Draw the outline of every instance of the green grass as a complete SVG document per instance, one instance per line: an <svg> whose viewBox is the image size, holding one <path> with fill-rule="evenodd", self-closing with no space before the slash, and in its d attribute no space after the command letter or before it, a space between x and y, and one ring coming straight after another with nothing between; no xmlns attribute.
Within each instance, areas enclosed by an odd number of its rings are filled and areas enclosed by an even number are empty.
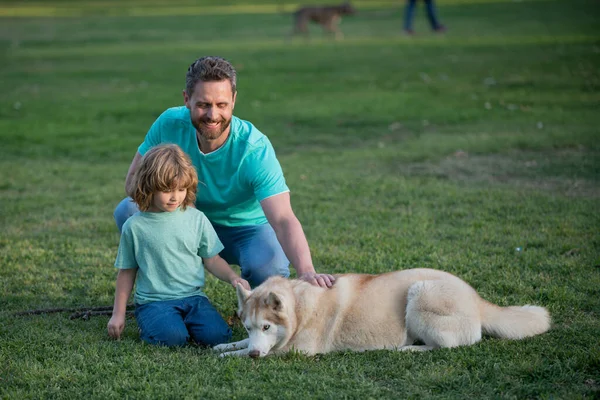
<svg viewBox="0 0 600 400"><path fill-rule="evenodd" d="M600 8L594 0L554 1L440 1L439 12L450 33L441 37L429 32L421 4L416 20L417 38L401 36L401 5L394 1L356 2L360 14L342 20L345 41L331 42L314 26L311 41L285 41L292 19L279 9L292 10L296 2L211 1L133 2L103 1L4 1L0 11L0 398L505 398L597 398L600 394L600 112ZM192 60L206 54L219 54L233 61L239 72L237 115L256 124L273 141L291 189L293 206L304 227L318 271L375 273L414 267L440 268L461 276L489 300L501 305L535 303L549 308L554 320L550 333L518 342L486 338L474 346L416 354L383 351L305 356L297 353L263 360L221 359L200 348L164 349L141 344L134 320L129 321L121 342L108 339L105 316L70 321L68 313L18 317L13 313L34 308L112 305L118 237L111 213L123 194L123 179L136 149L152 122L165 108L181 104L185 70ZM209 278L206 291L225 318L235 313L234 292L225 284ZM234 340L244 336L240 325L234 325Z"/></svg>

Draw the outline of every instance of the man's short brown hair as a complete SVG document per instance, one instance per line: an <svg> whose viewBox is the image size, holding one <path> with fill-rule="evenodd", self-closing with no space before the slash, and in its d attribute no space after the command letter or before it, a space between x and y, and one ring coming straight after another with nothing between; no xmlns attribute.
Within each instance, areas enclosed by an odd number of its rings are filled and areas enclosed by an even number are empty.
<svg viewBox="0 0 600 400"><path fill-rule="evenodd" d="M193 62L188 69L186 76L186 93L191 96L198 81L208 82L228 80L231 85L232 93L236 94L237 74L235 69L231 63L223 58L215 56L206 56L198 59Z"/></svg>

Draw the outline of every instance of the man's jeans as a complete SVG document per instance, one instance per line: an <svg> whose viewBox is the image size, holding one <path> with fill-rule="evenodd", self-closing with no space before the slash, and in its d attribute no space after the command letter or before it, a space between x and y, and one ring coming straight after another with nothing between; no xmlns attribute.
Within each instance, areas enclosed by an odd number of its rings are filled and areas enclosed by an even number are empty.
<svg viewBox="0 0 600 400"><path fill-rule="evenodd" d="M271 225L267 223L262 225L253 225L237 227L229 227L212 224L225 249L219 255L230 264L240 265L241 276L249 282L252 287L258 286L270 276L277 275L289 278L289 263ZM114 216L117 226L120 232L123 225L130 216L139 211L136 204L128 197L121 201L115 210Z"/></svg>
<svg viewBox="0 0 600 400"><path fill-rule="evenodd" d="M170 346L181 346L186 344L190 338L198 344L208 346L229 342L232 332L227 324L205 296L192 296L186 298L174 300L158 301L140 305L136 303L135 315L142 340L150 344Z"/></svg>

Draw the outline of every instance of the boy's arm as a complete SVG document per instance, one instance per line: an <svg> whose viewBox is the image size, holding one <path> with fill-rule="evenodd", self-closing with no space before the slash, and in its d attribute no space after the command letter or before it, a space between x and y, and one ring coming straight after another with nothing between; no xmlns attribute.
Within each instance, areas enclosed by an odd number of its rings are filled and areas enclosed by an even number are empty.
<svg viewBox="0 0 600 400"><path fill-rule="evenodd" d="M120 269L117 276L116 284L115 297L112 316L107 326L109 336L110 336L118 340L125 326L125 319L127 303L133 288L137 272L137 268L130 269Z"/></svg>
<svg viewBox="0 0 600 400"><path fill-rule="evenodd" d="M222 281L229 283L235 288L239 282L246 290L251 290L249 283L245 280L237 275L233 269L229 265L225 260L218 255L216 255L210 258L203 258L203 262L205 267L209 272Z"/></svg>

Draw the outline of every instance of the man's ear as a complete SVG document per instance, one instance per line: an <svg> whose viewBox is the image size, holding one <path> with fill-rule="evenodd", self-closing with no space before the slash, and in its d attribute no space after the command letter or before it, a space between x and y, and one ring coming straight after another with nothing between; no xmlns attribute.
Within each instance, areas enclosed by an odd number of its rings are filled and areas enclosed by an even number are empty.
<svg viewBox="0 0 600 400"><path fill-rule="evenodd" d="M236 292L238 300L238 311L242 309L244 304L251 293L251 291L246 290L239 282L236 287Z"/></svg>
<svg viewBox="0 0 600 400"><path fill-rule="evenodd" d="M186 90L184 89L182 92L183 97L185 106L189 109L190 108L189 103L190 98Z"/></svg>
<svg viewBox="0 0 600 400"><path fill-rule="evenodd" d="M270 292L265 301L267 306L271 308L275 311L279 311L283 308L283 304L280 298L274 292Z"/></svg>

